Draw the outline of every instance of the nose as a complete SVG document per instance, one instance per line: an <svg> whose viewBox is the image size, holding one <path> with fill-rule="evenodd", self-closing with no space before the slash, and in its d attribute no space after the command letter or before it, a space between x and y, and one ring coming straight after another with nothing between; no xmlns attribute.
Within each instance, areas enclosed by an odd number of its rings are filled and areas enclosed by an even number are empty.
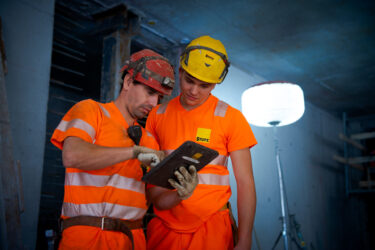
<svg viewBox="0 0 375 250"><path fill-rule="evenodd" d="M159 96L158 94L154 94L150 96L149 95L149 99L148 101L151 106L154 107L158 104Z"/></svg>
<svg viewBox="0 0 375 250"><path fill-rule="evenodd" d="M196 85L192 85L190 89L190 93L193 95L196 95L198 92L198 86Z"/></svg>

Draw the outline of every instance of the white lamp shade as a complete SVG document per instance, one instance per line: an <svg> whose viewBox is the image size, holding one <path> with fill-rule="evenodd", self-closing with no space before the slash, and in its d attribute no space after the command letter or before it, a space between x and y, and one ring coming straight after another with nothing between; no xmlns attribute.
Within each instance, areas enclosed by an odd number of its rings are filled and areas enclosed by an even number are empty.
<svg viewBox="0 0 375 250"><path fill-rule="evenodd" d="M263 127L280 126L284 126L295 122L302 117L305 109L303 91L298 85L287 82L267 82L263 83L257 84L244 91L242 95L242 111L248 122L253 125Z"/></svg>

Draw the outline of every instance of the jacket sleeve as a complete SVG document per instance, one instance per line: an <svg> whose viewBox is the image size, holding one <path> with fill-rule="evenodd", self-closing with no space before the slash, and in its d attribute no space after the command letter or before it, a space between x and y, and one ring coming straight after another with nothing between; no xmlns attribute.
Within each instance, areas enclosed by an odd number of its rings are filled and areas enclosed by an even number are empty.
<svg viewBox="0 0 375 250"><path fill-rule="evenodd" d="M90 143L94 143L95 139L99 125L100 119L100 114L98 105L95 101L91 100L84 100L74 105L64 116L58 125L53 134L51 138L51 143L60 149L62 149L64 140L69 136L73 136L78 137Z"/></svg>

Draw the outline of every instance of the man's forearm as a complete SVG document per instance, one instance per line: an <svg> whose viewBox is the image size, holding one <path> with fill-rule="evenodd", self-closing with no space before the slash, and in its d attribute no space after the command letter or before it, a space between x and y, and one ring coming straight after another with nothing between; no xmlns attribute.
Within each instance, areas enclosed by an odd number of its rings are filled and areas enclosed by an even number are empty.
<svg viewBox="0 0 375 250"><path fill-rule="evenodd" d="M252 241L252 232L255 214L256 204L256 199L255 188L250 185L247 188L243 187L238 187L237 205L238 209L239 235L239 246L244 246L244 249L250 249Z"/></svg>
<svg viewBox="0 0 375 250"><path fill-rule="evenodd" d="M179 204L182 200L178 195L176 191L174 190L170 190L160 187L153 187L148 190L148 197L150 200L158 210L164 210L169 209Z"/></svg>
<svg viewBox="0 0 375 250"><path fill-rule="evenodd" d="M251 249L251 243L252 231L254 220L256 205L256 196L254 179L252 171L252 164L250 151L247 147L243 149L231 152L230 155L232 160L233 170L236 178L237 186L237 205L238 211L239 233L239 241L235 249Z"/></svg>
<svg viewBox="0 0 375 250"><path fill-rule="evenodd" d="M69 137L64 141L63 152L63 165L66 167L71 167L80 169L85 170L95 170L104 168L126 160L133 159L133 151L132 147L105 147L91 144L79 138L75 137Z"/></svg>

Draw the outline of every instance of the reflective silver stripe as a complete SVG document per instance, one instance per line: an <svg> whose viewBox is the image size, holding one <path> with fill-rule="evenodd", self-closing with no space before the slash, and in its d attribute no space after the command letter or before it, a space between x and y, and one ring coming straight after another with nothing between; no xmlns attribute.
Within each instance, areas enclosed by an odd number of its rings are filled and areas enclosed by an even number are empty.
<svg viewBox="0 0 375 250"><path fill-rule="evenodd" d="M168 105L169 101L168 102L162 103L159 107L156 113L157 114L164 114Z"/></svg>
<svg viewBox="0 0 375 250"><path fill-rule="evenodd" d="M214 165L220 165L226 167L227 167L228 161L228 157L223 155L218 155L216 158L209 163L207 164ZM166 155L167 156L173 152L175 150L164 150L164 151Z"/></svg>
<svg viewBox="0 0 375 250"><path fill-rule="evenodd" d="M62 209L62 215L65 216L72 217L81 215L85 215L101 217L106 216L104 217L109 217L130 220L134 220L143 218L147 210L142 208L133 207L104 202L102 203L78 204L64 202Z"/></svg>
<svg viewBox="0 0 375 250"><path fill-rule="evenodd" d="M100 104L99 103L100 108L101 108L105 115L105 116L110 117L110 113Z"/></svg>
<svg viewBox="0 0 375 250"><path fill-rule="evenodd" d="M120 176L122 175L115 174L111 176L105 175L95 175L87 173L81 172L76 172L72 173L66 173L65 180L65 185L70 186L90 186L99 187L110 186L121 189L124 189L144 194L145 192L145 185L143 182L135 180L136 179Z"/></svg>
<svg viewBox="0 0 375 250"><path fill-rule="evenodd" d="M228 159L228 157L223 155L218 155L218 156L208 164L213 165L221 165L227 167Z"/></svg>
<svg viewBox="0 0 375 250"><path fill-rule="evenodd" d="M214 116L217 116L224 117L226 113L228 106L228 104L220 100L219 100L216 107L214 114Z"/></svg>
<svg viewBox="0 0 375 250"><path fill-rule="evenodd" d="M154 137L147 129L146 131L147 135L150 137L154 138Z"/></svg>
<svg viewBox="0 0 375 250"><path fill-rule="evenodd" d="M230 185L229 180L229 175L225 175L209 174L203 174L199 173L198 176L199 180L199 184L212 185Z"/></svg>
<svg viewBox="0 0 375 250"><path fill-rule="evenodd" d="M80 129L86 132L91 138L93 141L95 138L96 132L94 128L88 123L83 120L79 119L74 119L70 121L69 122L64 120L61 121L58 126L57 129L62 131L64 132L73 127L76 128Z"/></svg>

